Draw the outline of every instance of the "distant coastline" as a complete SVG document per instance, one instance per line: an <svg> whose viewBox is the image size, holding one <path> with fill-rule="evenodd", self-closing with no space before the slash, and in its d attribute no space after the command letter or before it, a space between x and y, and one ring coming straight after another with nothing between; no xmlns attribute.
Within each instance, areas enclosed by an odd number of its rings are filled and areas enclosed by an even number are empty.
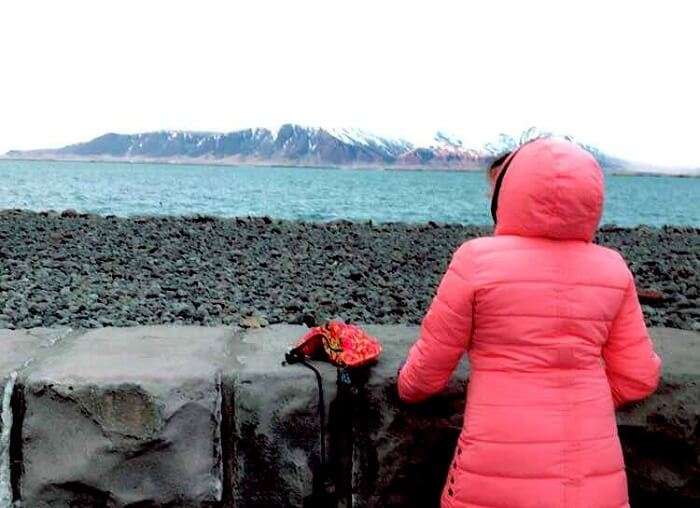
<svg viewBox="0 0 700 508"><path fill-rule="evenodd" d="M454 172L476 172L485 171L488 163L475 164L474 167L424 166L417 165L345 164L320 163L316 164L267 160L237 160L209 158L177 158L173 159L155 158L132 158L95 156L87 157L66 157L16 156L0 155L0 161L66 162L97 163L155 164L162 165L190 165L236 167L302 168L338 170L349 169L358 170L399 171ZM641 176L687 178L700 178L700 169L696 174L686 173L677 173L658 171L651 171L608 169L604 168L606 174L616 176Z"/></svg>
<svg viewBox="0 0 700 508"><path fill-rule="evenodd" d="M155 158L89 157L23 157L0 155L0 161L67 162L94 163L156 164L161 165L188 165L211 166L239 167L300 168L340 170L346 169L361 170L400 171L475 172L484 171L487 165L485 162L470 168L457 168L445 166L400 165L384 164L362 164L302 163L290 161L260 160L238 160L207 158L177 158L173 159Z"/></svg>

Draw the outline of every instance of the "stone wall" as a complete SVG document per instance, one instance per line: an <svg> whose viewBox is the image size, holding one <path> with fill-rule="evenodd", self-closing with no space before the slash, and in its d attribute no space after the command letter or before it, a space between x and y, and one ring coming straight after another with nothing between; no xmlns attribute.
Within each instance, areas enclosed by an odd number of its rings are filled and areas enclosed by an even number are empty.
<svg viewBox="0 0 700 508"><path fill-rule="evenodd" d="M397 400L394 388L396 372L418 330L412 326L366 326L386 346L381 361L372 368L338 380L337 370L326 364L316 364L322 376L327 422L327 482L319 469L318 392L314 373L300 365L283 366L284 351L306 330L304 326L276 325L257 329L153 326L85 331L65 329L0 330L0 394L2 425L0 444L0 508L16 504L27 507L294 507L311 506L313 486L325 483L334 485L338 507L435 507L461 423L468 366L463 363L445 393L420 406L404 406ZM645 402L625 408L618 416L634 507L657 506L697 506L700 501L700 389L700 333L658 328L650 330L664 361L664 379L657 393Z"/></svg>

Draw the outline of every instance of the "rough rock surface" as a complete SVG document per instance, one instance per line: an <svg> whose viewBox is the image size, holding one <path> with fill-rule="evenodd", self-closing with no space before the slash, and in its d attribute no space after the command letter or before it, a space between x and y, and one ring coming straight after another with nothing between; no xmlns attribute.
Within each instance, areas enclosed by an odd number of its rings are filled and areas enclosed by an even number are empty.
<svg viewBox="0 0 700 508"><path fill-rule="evenodd" d="M67 328L48 329L38 328L27 330L11 330L4 328L0 328L0 400L2 400L5 385L11 374L21 372L37 358L72 331Z"/></svg>
<svg viewBox="0 0 700 508"><path fill-rule="evenodd" d="M10 447L11 433L14 419L12 414L11 401L16 380L17 372L25 363L31 359L39 345L41 339L27 332L14 332L0 329L0 507L10 506L13 498L10 469Z"/></svg>
<svg viewBox="0 0 700 508"><path fill-rule="evenodd" d="M622 409L618 414L618 428L626 458L628 478L632 491L633 507L646 507L671 506L679 508L700 506L700 334L670 329L658 328L652 330L655 346L664 360L662 380L656 393L645 401Z"/></svg>
<svg viewBox="0 0 700 508"><path fill-rule="evenodd" d="M20 431L22 472L19 480L19 493L25 506L183 506L217 506L223 497L223 456L221 440L222 413L221 409L222 393L220 366L226 358L226 348L235 333L229 328L190 328L164 327L136 328L106 329L90 332L60 344L41 360L30 366L21 383L22 416L17 414Z"/></svg>
<svg viewBox="0 0 700 508"><path fill-rule="evenodd" d="M14 371L20 372L48 350L73 332L70 328L36 328L28 330L12 330L5 328L0 328L0 381L5 381L10 373Z"/></svg>
<svg viewBox="0 0 700 508"><path fill-rule="evenodd" d="M400 402L395 388L397 372L419 332L418 327L393 326L368 326L367 330L381 339L384 348L381 362L365 372L356 374L354 381L358 386L353 422L354 434L354 462L353 489L356 493L355 507L424 507L437 506L457 439L462 426L468 370L467 362L463 360L445 392L419 405L409 406Z"/></svg>
<svg viewBox="0 0 700 508"><path fill-rule="evenodd" d="M355 506L370 507L436 507L463 418L465 369L460 370L445 393L418 406L407 406L399 403L394 389L397 367L407 351L406 339L419 331L404 327L367 327L371 331L379 335L385 345L385 353L381 362L370 370L359 391L360 404L355 419L355 490L358 496ZM618 413L618 425L625 456L633 508L668 506L682 508L700 505L700 388L700 334L663 328L650 329L656 347L664 360L663 380L657 393L645 401L628 406Z"/></svg>
<svg viewBox="0 0 700 508"><path fill-rule="evenodd" d="M10 506L13 498L18 497L16 486L12 484L12 475L11 470L19 465L13 462L15 458L11 452L13 435L16 428L13 407L16 403L16 392L15 387L18 375L39 356L48 350L50 346L54 345L70 331L62 329L39 329L15 331L0 328L0 508Z"/></svg>
<svg viewBox="0 0 700 508"><path fill-rule="evenodd" d="M274 325L262 328L142 327L85 331L0 331L0 377L19 368L12 404L15 419L11 439L12 494L26 506L85 507L307 507L314 483L322 479L319 472L318 392L314 373L300 365L282 366L283 354L307 328L296 325ZM462 422L468 366L464 362L446 392L418 406L401 405L395 391L396 373L418 333L418 327L366 325L367 330L381 339L385 349L379 364L353 374L351 386L331 365L314 362L322 373L327 421L328 474L344 503L338 507L436 507ZM664 361L663 381L658 392L647 400L624 408L619 414L619 430L625 454L633 508L697 506L700 501L698 458L700 454L700 333L656 328L650 330Z"/></svg>
<svg viewBox="0 0 700 508"><path fill-rule="evenodd" d="M300 364L282 366L285 352L306 330L304 326L277 325L270 328L252 329L243 336L235 354L239 364L232 395L235 421L232 437L233 504L238 508L301 507L311 494L315 475L319 479L318 465L320 456L318 387L314 373ZM315 363L323 378L324 409L327 416L332 417L329 404L336 398L336 369L327 364Z"/></svg>
<svg viewBox="0 0 700 508"><path fill-rule="evenodd" d="M182 323L211 325L240 323L242 319L254 315L271 323L312 324L330 317L382 324L419 324L454 249L466 239L490 234L491 227L434 224L310 223L274 220L268 218L158 217L123 218L48 212L36 213L10 210L0 212L0 327L25 328L62 325L86 328L148 324ZM610 226L601 228L596 241L620 251L628 261L640 288L661 292L662 297L643 304L648 325L700 330L700 229L690 227L622 228Z"/></svg>

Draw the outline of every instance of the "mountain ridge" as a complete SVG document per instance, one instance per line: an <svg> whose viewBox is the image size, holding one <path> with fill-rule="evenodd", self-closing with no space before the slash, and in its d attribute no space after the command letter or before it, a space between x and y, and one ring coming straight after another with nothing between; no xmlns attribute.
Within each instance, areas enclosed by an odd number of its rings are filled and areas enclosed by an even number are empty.
<svg viewBox="0 0 700 508"><path fill-rule="evenodd" d="M380 167L402 169L480 170L484 168L498 155L515 148L527 140L552 134L531 127L516 137L502 134L494 141L479 147L466 147L463 141L442 131L437 131L431 143L416 144L403 139L378 136L361 129L310 127L287 123L274 132L270 129L257 127L228 132L165 130L131 134L107 133L86 142L67 145L57 149L11 150L3 157L12 159L107 161L268 165L354 167ZM611 156L593 146L579 143L585 149L594 155L606 171L634 174L674 174L667 169L633 162ZM700 169L679 168L675 174L697 176Z"/></svg>

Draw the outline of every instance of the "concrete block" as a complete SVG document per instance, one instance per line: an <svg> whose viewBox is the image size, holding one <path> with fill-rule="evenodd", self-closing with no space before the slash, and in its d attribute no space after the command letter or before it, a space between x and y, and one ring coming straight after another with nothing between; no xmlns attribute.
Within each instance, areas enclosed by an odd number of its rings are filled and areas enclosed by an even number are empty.
<svg viewBox="0 0 700 508"><path fill-rule="evenodd" d="M21 417L21 433L23 473L19 484L24 506L112 506L219 506L223 497L222 406L221 366L226 362L228 346L235 332L228 328L160 327L106 328L92 331L55 347L50 354L29 367L22 388L24 413Z"/></svg>

